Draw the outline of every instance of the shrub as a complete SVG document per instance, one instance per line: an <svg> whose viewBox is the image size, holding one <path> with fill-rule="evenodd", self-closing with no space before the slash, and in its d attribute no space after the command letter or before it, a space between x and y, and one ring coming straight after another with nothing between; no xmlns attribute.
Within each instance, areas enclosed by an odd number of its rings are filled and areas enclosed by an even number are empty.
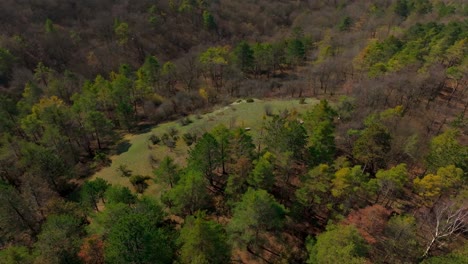
<svg viewBox="0 0 468 264"><path fill-rule="evenodd" d="M152 143L154 145L159 144L161 141L161 139L157 136L153 134L149 137L149 139Z"/></svg>
<svg viewBox="0 0 468 264"><path fill-rule="evenodd" d="M273 116L273 110L271 105L267 104L264 107L265 115L271 117L269 116Z"/></svg>
<svg viewBox="0 0 468 264"><path fill-rule="evenodd" d="M138 175L134 175L129 178L130 182L138 193L142 193L147 189L148 185L147 180L151 179L151 177L147 176Z"/></svg>
<svg viewBox="0 0 468 264"><path fill-rule="evenodd" d="M124 164L120 165L119 166L116 170L122 177L130 177L132 172L129 168L128 170L128 166Z"/></svg>
<svg viewBox="0 0 468 264"><path fill-rule="evenodd" d="M183 133L182 137L184 141L187 145L187 146L191 146L195 141L196 143L197 137L198 136L194 133L191 133L189 132L184 134Z"/></svg>
<svg viewBox="0 0 468 264"><path fill-rule="evenodd" d="M180 118L179 122L181 125L182 126L186 126L194 122L188 117L186 117L181 119Z"/></svg>
<svg viewBox="0 0 468 264"><path fill-rule="evenodd" d="M249 103L253 103L254 101L254 99L253 98L250 98L246 99L246 102Z"/></svg>

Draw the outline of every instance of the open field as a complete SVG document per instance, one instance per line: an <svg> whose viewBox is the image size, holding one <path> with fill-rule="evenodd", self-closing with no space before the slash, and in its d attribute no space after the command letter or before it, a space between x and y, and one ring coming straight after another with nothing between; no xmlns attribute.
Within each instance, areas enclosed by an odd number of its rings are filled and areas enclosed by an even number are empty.
<svg viewBox="0 0 468 264"><path fill-rule="evenodd" d="M151 159L158 161L167 156L171 156L181 165L185 164L188 147L182 139L181 135L188 132L195 132L200 135L219 124L225 124L228 128L243 127L247 127L251 128L251 133L255 141L258 140L257 134L261 129L265 114L265 109L268 108L275 114L286 109L290 111L305 112L319 101L312 98L307 98L304 104L300 104L298 99L282 100L256 100L252 103L248 103L244 100L232 104L218 109L212 112L199 116L191 115L189 117L193 122L183 127L178 121L165 122L154 127L149 132L140 134L129 134L125 136L121 145L124 149L121 154L110 157L112 164L108 167L102 169L95 174L92 178L100 177L106 180L112 184L118 184L131 187L128 178L120 176L116 169L121 165L125 165L131 170L133 174L147 175L152 176L153 167ZM176 128L179 132L179 139L173 151L162 145L152 145L148 140L152 133L160 137L171 128ZM150 186L146 193L155 195L160 193L157 185L150 182Z"/></svg>

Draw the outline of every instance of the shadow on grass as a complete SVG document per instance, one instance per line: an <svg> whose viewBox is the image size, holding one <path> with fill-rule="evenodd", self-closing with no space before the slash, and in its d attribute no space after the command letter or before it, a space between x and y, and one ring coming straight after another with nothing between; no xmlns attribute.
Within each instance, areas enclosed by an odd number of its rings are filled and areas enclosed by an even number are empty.
<svg viewBox="0 0 468 264"><path fill-rule="evenodd" d="M150 132L155 126L156 128L156 124L152 123L143 123L145 124L140 124L136 127L134 131L131 131L135 134L142 134Z"/></svg>
<svg viewBox="0 0 468 264"><path fill-rule="evenodd" d="M127 140L125 140L121 142L116 146L116 154L119 155L128 151L132 144L129 144L131 143Z"/></svg>

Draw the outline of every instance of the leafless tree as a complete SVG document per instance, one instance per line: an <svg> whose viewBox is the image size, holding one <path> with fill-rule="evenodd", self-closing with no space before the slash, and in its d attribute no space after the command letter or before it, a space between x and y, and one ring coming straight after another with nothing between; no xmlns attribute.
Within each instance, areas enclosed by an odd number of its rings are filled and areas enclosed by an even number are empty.
<svg viewBox="0 0 468 264"><path fill-rule="evenodd" d="M436 246L443 245L443 241L447 241L448 239L453 238L468 231L468 200L465 199L460 202L444 199L437 202L424 217L425 227L428 232L423 232L428 235L429 235L427 244L424 251L423 258L427 257Z"/></svg>

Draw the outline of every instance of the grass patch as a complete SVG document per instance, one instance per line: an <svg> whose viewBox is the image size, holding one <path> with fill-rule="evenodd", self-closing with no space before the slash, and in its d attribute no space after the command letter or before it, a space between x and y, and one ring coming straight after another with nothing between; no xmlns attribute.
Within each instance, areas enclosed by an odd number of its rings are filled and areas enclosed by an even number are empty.
<svg viewBox="0 0 468 264"><path fill-rule="evenodd" d="M180 121L169 122L160 124L151 129L147 133L137 134L127 134L122 141L124 146L129 147L122 153L109 157L112 162L110 166L104 168L93 175L92 178L100 177L106 180L112 184L119 184L133 189L128 177L121 177L118 169L122 166L131 171L133 175L140 175L153 177L153 166L166 156L170 156L180 165L185 165L188 148L183 136L188 133L201 135L220 123L224 124L227 128L243 127L244 128L249 127L255 143L257 143L258 138L257 134L260 130L265 116L265 107L273 114L277 114L286 109L291 111L304 112L311 108L318 100L310 98L306 98L302 105L298 99L284 100L256 100L252 103L248 103L244 100L236 102L228 106L220 108L212 112L200 116L192 115L186 118L191 119L191 123L182 125ZM178 131L178 135L183 135L177 138L175 148L170 148L163 144L158 144L154 145L150 138L154 135L160 138L166 133L175 129ZM150 195L159 196L161 187L148 180L149 186L145 193Z"/></svg>

